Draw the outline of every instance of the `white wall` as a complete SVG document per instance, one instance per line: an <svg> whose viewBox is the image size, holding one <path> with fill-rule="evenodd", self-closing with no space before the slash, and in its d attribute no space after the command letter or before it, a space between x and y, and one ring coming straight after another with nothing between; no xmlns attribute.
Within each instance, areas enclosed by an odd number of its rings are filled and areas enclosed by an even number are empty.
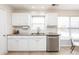
<svg viewBox="0 0 79 59"><path fill-rule="evenodd" d="M79 11L78 10L74 11L70 10L71 11L65 10L61 11L57 11L58 15L61 16L79 16Z"/></svg>

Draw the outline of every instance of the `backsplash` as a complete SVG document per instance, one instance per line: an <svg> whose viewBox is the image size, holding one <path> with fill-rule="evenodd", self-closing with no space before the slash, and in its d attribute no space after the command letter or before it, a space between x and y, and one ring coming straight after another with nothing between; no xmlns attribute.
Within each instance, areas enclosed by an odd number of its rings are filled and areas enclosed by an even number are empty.
<svg viewBox="0 0 79 59"><path fill-rule="evenodd" d="M30 28L29 29L25 29L20 27L13 27L13 29L18 30L19 30L19 33L22 34L33 33L37 33L37 30L34 30ZM53 27L55 28L46 28L45 30L41 30L40 33L47 33L52 32L53 33L57 33L57 27Z"/></svg>
<svg viewBox="0 0 79 59"><path fill-rule="evenodd" d="M31 30L29 29L25 29L17 27L15 28L14 26L13 29L18 30L19 30L19 33L22 34L30 33Z"/></svg>

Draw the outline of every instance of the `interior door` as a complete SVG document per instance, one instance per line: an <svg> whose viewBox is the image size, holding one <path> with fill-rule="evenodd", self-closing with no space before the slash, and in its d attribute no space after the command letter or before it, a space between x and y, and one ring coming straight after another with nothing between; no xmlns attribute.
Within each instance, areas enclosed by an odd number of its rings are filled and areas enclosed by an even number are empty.
<svg viewBox="0 0 79 59"><path fill-rule="evenodd" d="M7 51L8 53L7 48L7 35L6 37L7 31L7 14L5 10L0 9L0 54L5 54Z"/></svg>
<svg viewBox="0 0 79 59"><path fill-rule="evenodd" d="M6 11L0 10L0 34L3 35L5 34L6 36L7 32L7 15Z"/></svg>

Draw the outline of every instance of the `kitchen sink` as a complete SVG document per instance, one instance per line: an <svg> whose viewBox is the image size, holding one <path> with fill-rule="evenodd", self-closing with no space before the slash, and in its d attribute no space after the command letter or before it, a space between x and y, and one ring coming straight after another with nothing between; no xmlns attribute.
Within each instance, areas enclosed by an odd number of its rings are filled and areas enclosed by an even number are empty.
<svg viewBox="0 0 79 59"><path fill-rule="evenodd" d="M32 35L39 35L37 36L45 35L45 33L32 33Z"/></svg>

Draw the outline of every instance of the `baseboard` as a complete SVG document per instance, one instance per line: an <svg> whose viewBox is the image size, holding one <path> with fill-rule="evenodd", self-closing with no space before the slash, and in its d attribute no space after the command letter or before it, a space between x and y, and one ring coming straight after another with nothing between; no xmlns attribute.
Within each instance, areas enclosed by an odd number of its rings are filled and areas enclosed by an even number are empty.
<svg viewBox="0 0 79 59"><path fill-rule="evenodd" d="M7 55L8 54L8 50L7 52L0 52L0 55Z"/></svg>

